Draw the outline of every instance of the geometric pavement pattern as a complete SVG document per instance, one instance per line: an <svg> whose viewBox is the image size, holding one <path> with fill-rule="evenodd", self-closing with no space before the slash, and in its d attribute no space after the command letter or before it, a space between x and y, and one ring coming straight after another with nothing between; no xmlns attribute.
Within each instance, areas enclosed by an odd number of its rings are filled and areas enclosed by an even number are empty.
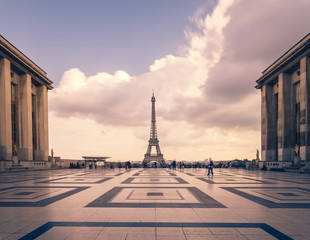
<svg viewBox="0 0 310 240"><path fill-rule="evenodd" d="M269 208L310 208L310 189L295 187L294 188L290 187L221 187L224 189L233 193L260 204L265 206Z"/></svg>
<svg viewBox="0 0 310 240"><path fill-rule="evenodd" d="M27 186L18 186L14 187L11 187L0 189L0 207L43 207L50 204L58 201L88 188L89 187L68 187L64 186L60 187L54 186L33 186L35 187Z"/></svg>
<svg viewBox="0 0 310 240"><path fill-rule="evenodd" d="M67 169L5 173L0 173L0 239L187 239L307 239L310 234L310 176L305 174L236 169L214 169L214 176L206 176L206 169L179 169L175 170L163 169L101 169Z"/></svg>
<svg viewBox="0 0 310 240"><path fill-rule="evenodd" d="M207 208L225 208L225 206L221 204L200 190L194 187L115 187L109 191L87 205L86 207L115 207L138 208Z"/></svg>
<svg viewBox="0 0 310 240"><path fill-rule="evenodd" d="M151 222L147 223L135 222L128 223L116 222L48 222L35 230L20 238L22 240L27 240L40 238L45 239L53 238L55 233L49 233L53 228L62 227L60 228L70 227L70 231L61 237L68 239L74 239L76 236L82 239L81 228L86 227L91 230L91 233L98 239L179 239L213 239L212 237L227 239L255 239L259 236L264 237L260 239L277 239L288 240L292 238L280 232L274 228L266 224L248 223L193 223L165 223ZM85 239L91 237L89 233L84 230ZM78 231L74 231L74 227L76 227ZM119 228L123 228L120 232Z"/></svg>

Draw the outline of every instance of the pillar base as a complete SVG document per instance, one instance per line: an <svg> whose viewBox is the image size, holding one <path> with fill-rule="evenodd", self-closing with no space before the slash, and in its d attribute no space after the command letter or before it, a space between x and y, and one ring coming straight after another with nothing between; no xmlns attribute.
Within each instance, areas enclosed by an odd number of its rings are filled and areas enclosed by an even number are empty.
<svg viewBox="0 0 310 240"><path fill-rule="evenodd" d="M32 149L20 148L19 147L18 154L19 159L24 160L33 160L33 153Z"/></svg>
<svg viewBox="0 0 310 240"><path fill-rule="evenodd" d="M275 159L275 152L274 151L276 150L266 150L266 151L265 155L266 153L265 159L266 157L266 161L273 162Z"/></svg>
<svg viewBox="0 0 310 240"><path fill-rule="evenodd" d="M9 148L5 146L0 146L0 161L3 160L11 160L12 158L12 152L11 148Z"/></svg>
<svg viewBox="0 0 310 240"><path fill-rule="evenodd" d="M48 161L48 152L46 151L40 150L36 150L35 153L35 159L33 160L40 161Z"/></svg>
<svg viewBox="0 0 310 240"><path fill-rule="evenodd" d="M300 149L300 156L301 160L305 161L310 160L310 147L308 146L301 146Z"/></svg>
<svg viewBox="0 0 310 240"><path fill-rule="evenodd" d="M278 151L278 161L287 162L292 162L294 159L295 150L292 148L280 148Z"/></svg>

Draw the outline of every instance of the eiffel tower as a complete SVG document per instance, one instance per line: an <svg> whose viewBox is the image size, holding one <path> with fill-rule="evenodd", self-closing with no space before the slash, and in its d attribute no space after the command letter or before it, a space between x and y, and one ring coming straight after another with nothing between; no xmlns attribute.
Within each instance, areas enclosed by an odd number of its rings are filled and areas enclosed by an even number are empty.
<svg viewBox="0 0 310 240"><path fill-rule="evenodd" d="M166 164L164 160L163 155L160 150L159 143L159 141L157 137L156 120L155 107L155 101L154 91L151 99L152 105L152 106L151 129L149 143L146 154L144 155L144 159L142 163L143 166L148 163L152 161L156 161L157 162L164 167L166 167ZM151 151L153 146L154 147L156 148L156 154L152 154Z"/></svg>

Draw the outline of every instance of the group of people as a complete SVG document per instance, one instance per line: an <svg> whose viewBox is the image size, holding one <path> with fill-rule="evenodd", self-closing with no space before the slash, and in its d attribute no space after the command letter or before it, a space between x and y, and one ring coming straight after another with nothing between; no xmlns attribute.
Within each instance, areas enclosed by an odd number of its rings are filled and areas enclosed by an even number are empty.
<svg viewBox="0 0 310 240"><path fill-rule="evenodd" d="M182 169L185 167L184 162L179 162L178 165L174 159L174 161L170 161L169 159L168 166L166 166L170 169L171 169L175 170L177 166L177 164L179 168ZM210 157L207 161L206 159L206 165L208 169L208 177L211 174L213 177L213 171L214 163L212 159ZM197 167L196 164L193 164L193 168L196 168Z"/></svg>
<svg viewBox="0 0 310 240"><path fill-rule="evenodd" d="M171 169L175 170L177 166L177 163L174 159L173 161L169 160L168 164L168 168ZM178 162L180 163L178 164L180 169L182 168L182 162ZM183 164L184 166L184 163Z"/></svg>

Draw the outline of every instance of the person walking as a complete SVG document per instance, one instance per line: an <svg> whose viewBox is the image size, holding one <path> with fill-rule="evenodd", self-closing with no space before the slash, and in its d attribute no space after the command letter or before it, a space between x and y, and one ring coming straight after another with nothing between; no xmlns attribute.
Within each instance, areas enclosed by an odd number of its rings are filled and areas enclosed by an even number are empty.
<svg viewBox="0 0 310 240"><path fill-rule="evenodd" d="M214 166L213 161L210 157L209 159L208 164L208 176L209 176L211 172L212 175L213 177L213 164Z"/></svg>

